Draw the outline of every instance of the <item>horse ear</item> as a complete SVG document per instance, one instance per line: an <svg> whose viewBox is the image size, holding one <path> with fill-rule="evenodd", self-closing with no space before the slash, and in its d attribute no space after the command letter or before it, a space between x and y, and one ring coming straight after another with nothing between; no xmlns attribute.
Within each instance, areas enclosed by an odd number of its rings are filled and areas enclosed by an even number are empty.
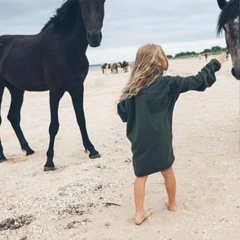
<svg viewBox="0 0 240 240"><path fill-rule="evenodd" d="M217 0L219 8L222 9L224 8L222 7L226 6L224 5L228 3L227 2L226 0Z"/></svg>

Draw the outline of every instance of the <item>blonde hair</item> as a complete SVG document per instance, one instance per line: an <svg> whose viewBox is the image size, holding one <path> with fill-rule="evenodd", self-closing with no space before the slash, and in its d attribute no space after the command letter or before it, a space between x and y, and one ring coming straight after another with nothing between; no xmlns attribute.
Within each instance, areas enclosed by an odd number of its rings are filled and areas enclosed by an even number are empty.
<svg viewBox="0 0 240 240"><path fill-rule="evenodd" d="M136 57L132 71L129 81L126 86L123 90L121 95L119 101L120 102L137 95L140 91L142 89L148 86L155 81L157 77L162 76L164 71L168 70L168 60L166 55L161 46L153 44L148 44L139 48L138 53L137 51Z"/></svg>

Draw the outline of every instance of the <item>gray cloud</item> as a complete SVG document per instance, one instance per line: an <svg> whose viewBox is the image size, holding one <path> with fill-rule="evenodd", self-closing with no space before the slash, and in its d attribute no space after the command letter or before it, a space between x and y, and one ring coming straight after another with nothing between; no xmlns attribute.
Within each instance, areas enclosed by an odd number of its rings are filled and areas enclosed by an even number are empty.
<svg viewBox="0 0 240 240"><path fill-rule="evenodd" d="M183 1L175 0L176 1L163 0L159 1L159 0L146 1L141 0L135 1L134 0L128 1L117 1L113 4L114 0L110 4L110 0L106 3L105 34L110 37L105 38L106 45L110 44L112 39L121 39L118 44L122 46L126 44L130 44L135 45L135 42L148 41L161 37L162 41L164 42L180 41L205 39L210 38L215 38L216 34L215 30L218 15L220 11L217 5L217 1L201 0L196 0L192 1L187 0ZM114 18L112 16L113 12L116 14ZM141 36L141 40L137 39ZM153 38L154 34L156 37Z"/></svg>

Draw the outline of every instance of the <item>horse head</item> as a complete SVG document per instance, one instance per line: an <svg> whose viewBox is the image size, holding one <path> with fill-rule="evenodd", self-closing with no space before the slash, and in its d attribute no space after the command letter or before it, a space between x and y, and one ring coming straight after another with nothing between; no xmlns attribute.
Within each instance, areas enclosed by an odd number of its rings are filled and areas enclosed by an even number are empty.
<svg viewBox="0 0 240 240"><path fill-rule="evenodd" d="M102 35L101 30L103 25L104 13L104 4L105 0L79 0L81 8L81 12L84 23L86 29L87 39L88 42L91 47L98 47L100 44L102 39Z"/></svg>
<svg viewBox="0 0 240 240"><path fill-rule="evenodd" d="M219 34L223 28L225 33L225 38L228 50L231 55L232 63L232 75L238 80L240 80L240 11L239 13L240 5L240 1L238 0L232 0L228 1L224 0L218 0L218 5L219 7L222 11L220 15L219 14L218 27L218 32Z"/></svg>

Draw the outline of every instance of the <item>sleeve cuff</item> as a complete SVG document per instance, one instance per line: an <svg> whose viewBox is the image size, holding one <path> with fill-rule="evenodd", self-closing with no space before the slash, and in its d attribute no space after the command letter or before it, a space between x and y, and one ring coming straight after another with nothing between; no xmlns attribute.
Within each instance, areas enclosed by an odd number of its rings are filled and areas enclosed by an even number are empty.
<svg viewBox="0 0 240 240"><path fill-rule="evenodd" d="M213 67L215 71L215 72L220 70L221 69L221 65L219 61L215 59L213 59L209 62L212 63Z"/></svg>

